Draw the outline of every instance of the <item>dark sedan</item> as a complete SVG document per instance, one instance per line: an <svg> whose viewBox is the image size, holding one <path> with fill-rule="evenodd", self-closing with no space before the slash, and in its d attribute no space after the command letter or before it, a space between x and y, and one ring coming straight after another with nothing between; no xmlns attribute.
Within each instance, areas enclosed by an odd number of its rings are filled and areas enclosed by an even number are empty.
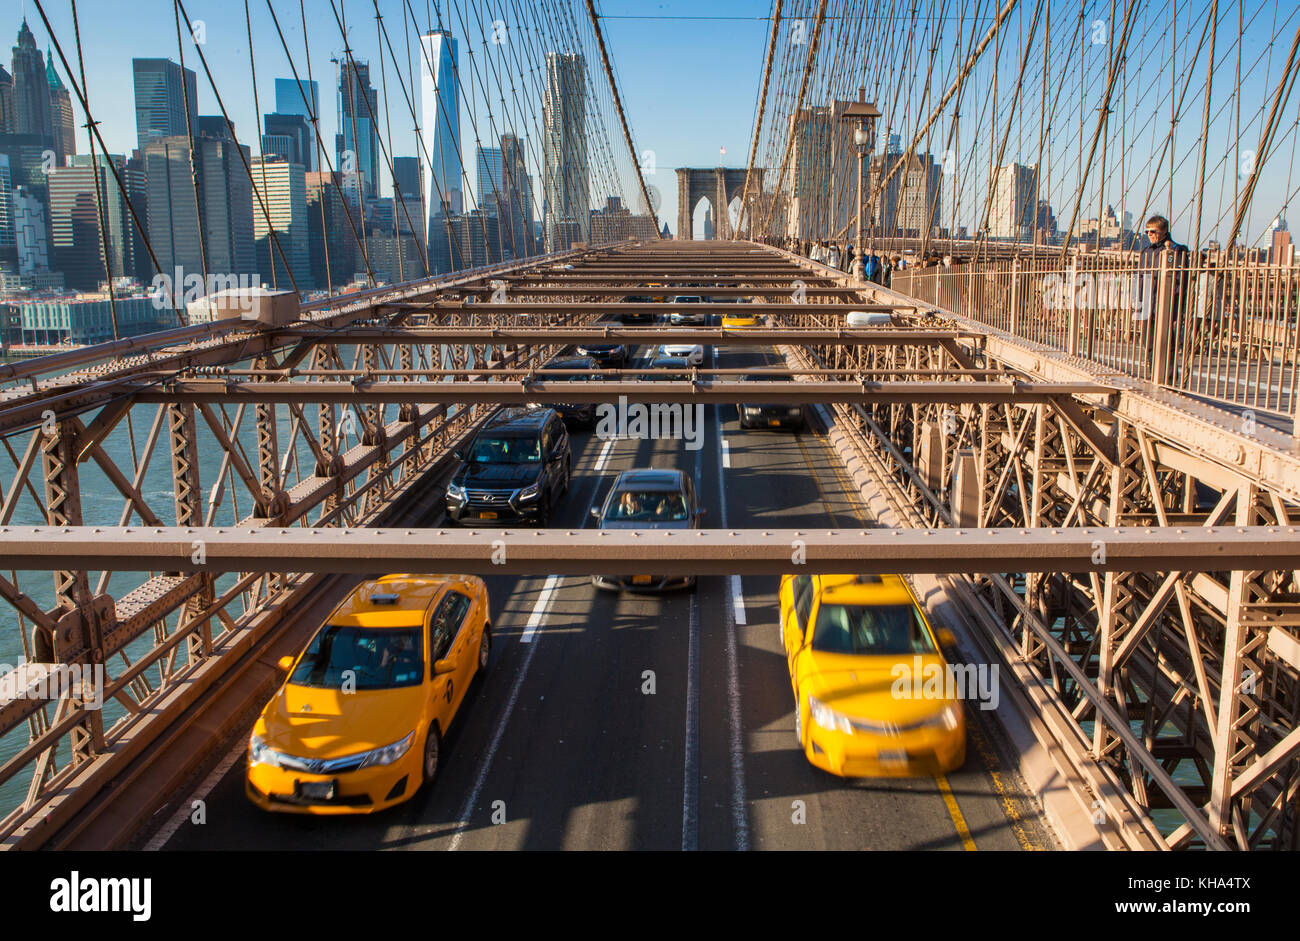
<svg viewBox="0 0 1300 941"><path fill-rule="evenodd" d="M577 351L580 356L590 358L599 368L606 369L624 368L627 362L627 351L625 346L621 344L584 344L578 346Z"/></svg>
<svg viewBox="0 0 1300 941"><path fill-rule="evenodd" d="M599 378L597 374L598 368L596 361L591 357L583 357L558 360L548 363L545 368L549 370L582 370L572 375L543 377L548 382L585 382ZM596 405L590 402L578 404L548 401L545 405L558 411L566 424L588 427L593 426L596 420Z"/></svg>
<svg viewBox="0 0 1300 941"><path fill-rule="evenodd" d="M807 406L773 403L744 403L737 406L739 425L742 429L753 428L790 428L797 431L807 428L809 421ZM745 382L793 381L793 377L788 375L764 374L750 374L745 377Z"/></svg>

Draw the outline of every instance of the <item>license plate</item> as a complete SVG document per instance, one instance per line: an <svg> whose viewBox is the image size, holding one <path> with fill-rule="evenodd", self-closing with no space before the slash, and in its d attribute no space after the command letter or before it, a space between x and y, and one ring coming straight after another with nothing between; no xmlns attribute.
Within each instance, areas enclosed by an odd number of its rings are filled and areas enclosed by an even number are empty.
<svg viewBox="0 0 1300 941"><path fill-rule="evenodd" d="M321 800L333 800L336 795L336 782L332 780L323 782L311 782L295 781L296 795L304 799Z"/></svg>
<svg viewBox="0 0 1300 941"><path fill-rule="evenodd" d="M484 511L479 513L479 518L484 519L499 519L499 514L495 511Z"/></svg>
<svg viewBox="0 0 1300 941"><path fill-rule="evenodd" d="M877 759L881 765L892 766L903 766L907 764L908 760L908 756L906 751L894 750L878 752Z"/></svg>
<svg viewBox="0 0 1300 941"><path fill-rule="evenodd" d="M782 422L778 420L773 419L768 422L769 426L773 427L777 427L781 426Z"/></svg>
<svg viewBox="0 0 1300 941"><path fill-rule="evenodd" d="M649 575L635 575L632 579L632 584L648 584L652 583L653 578Z"/></svg>

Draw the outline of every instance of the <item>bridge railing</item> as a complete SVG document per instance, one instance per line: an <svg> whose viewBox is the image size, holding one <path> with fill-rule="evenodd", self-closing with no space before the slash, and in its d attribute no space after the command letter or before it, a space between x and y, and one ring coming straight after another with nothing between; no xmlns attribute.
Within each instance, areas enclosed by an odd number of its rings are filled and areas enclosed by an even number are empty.
<svg viewBox="0 0 1300 941"><path fill-rule="evenodd" d="M1294 416L1300 404L1297 388L1300 348L1296 318L1300 303L1300 264L1275 265L1233 260L1218 263L1196 259L1184 264L1172 253L1145 267L1137 257L1079 256L1065 263L1053 258L1002 260L904 270L894 273L890 287L924 302L1018 336L1094 362L1116 372L1240 408Z"/></svg>

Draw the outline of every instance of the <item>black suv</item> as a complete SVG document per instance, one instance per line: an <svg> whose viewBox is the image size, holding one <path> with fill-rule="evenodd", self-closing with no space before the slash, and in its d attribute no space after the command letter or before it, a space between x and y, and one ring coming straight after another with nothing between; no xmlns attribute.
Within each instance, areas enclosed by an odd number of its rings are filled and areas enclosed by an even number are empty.
<svg viewBox="0 0 1300 941"><path fill-rule="evenodd" d="M569 436L559 413L551 407L505 407L493 414L466 448L455 453L456 458L464 462L453 477L446 490L446 514L450 523L478 523L482 521L530 521L548 527L560 496L568 490L571 471Z"/></svg>

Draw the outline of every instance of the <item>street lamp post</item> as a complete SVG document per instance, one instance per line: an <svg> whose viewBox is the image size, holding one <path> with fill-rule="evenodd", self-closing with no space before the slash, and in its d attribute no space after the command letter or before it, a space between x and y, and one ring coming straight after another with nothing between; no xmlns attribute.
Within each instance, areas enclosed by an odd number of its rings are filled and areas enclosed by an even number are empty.
<svg viewBox="0 0 1300 941"><path fill-rule="evenodd" d="M865 101L865 88L860 87L857 101L850 103L843 113L840 119L854 122L853 139L858 158L858 179L856 209L856 231L855 256L851 274L857 282L865 281L865 234L863 222L864 210L863 197L866 157L873 144L875 121L881 114L874 104Z"/></svg>

